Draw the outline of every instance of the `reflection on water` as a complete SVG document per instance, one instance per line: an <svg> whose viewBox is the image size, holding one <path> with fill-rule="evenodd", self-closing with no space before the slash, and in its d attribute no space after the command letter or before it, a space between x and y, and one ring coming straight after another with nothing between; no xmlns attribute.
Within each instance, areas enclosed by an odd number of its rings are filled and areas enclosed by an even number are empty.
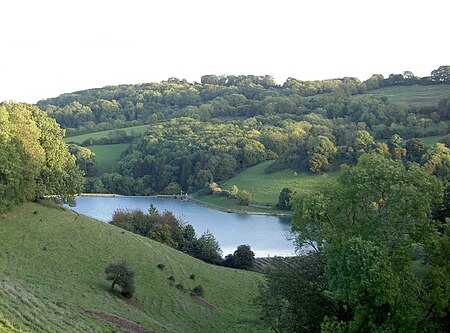
<svg viewBox="0 0 450 333"><path fill-rule="evenodd" d="M238 245L249 244L257 257L274 256L286 256L294 254L294 246L290 236L290 218L285 217L241 214L228 213L215 210L189 202L174 199L158 198L114 197L81 197L77 199L77 206L72 209L80 213L108 223L114 211L120 209L139 209L146 212L152 203L160 212L167 210L173 212L175 216L194 226L198 236L209 229L221 246L224 256L235 251Z"/></svg>

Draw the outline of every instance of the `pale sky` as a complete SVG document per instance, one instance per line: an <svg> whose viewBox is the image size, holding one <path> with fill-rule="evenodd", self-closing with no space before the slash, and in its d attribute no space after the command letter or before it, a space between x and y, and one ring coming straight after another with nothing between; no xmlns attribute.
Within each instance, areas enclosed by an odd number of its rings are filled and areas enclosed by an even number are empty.
<svg viewBox="0 0 450 333"><path fill-rule="evenodd" d="M287 77L309 80L354 76L364 81L376 72L385 76L409 70L418 76L425 76L441 65L450 65L450 1L446 0L354 0L167 0L74 0L0 0L0 101L10 100L34 103L41 99L53 97L63 93L109 85L157 82L173 77L184 78L190 81L200 81L201 76L207 74L239 75L243 74L272 75L278 83L283 83Z"/></svg>

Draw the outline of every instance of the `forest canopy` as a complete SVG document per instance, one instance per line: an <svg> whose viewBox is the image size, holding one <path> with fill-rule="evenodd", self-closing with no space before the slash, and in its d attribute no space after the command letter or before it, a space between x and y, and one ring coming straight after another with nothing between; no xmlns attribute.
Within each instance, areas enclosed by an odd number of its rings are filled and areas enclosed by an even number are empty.
<svg viewBox="0 0 450 333"><path fill-rule="evenodd" d="M277 85L271 76L239 75L204 75L199 83L173 78L157 83L113 86L70 93L38 102L38 106L44 110L72 135L114 128L106 137L91 136L81 144L85 146L125 143L130 145L110 172L88 180L85 191L141 195L164 193L168 185L190 193L206 188L210 183L227 180L238 172L266 160L276 160L266 171L273 172L289 168L299 172L321 173L339 169L341 164L354 165L359 156L370 151L399 160L425 164L430 158L423 149L413 144L406 145L408 139L448 134L450 111L449 66L441 66L428 76L420 78L409 71L384 77L378 73L364 81L349 77L317 81L304 81L289 77L282 85ZM380 88L410 86L440 88L439 96L431 104L398 103L385 96L373 92ZM78 164L90 176L95 176L95 162L84 153L77 155ZM122 127L148 124L147 132L124 131Z"/></svg>
<svg viewBox="0 0 450 333"><path fill-rule="evenodd" d="M132 85L109 86L70 93L39 101L36 105L44 110L64 128L69 136L79 134L140 124L155 123L178 117L189 117L205 121L213 118L234 117L250 117L258 115L284 114L297 115L314 112L320 108L329 118L342 117L346 112L354 122L366 122L368 126L387 121L389 126L393 119L375 113L377 106L368 105L354 115L345 101L351 95L364 96L365 92L384 87L422 85L420 86L450 84L450 66L441 66L428 76L420 78L408 71L398 74L392 74L385 78L380 74L375 74L365 81L350 77L335 79L311 81L305 81L289 77L282 85L277 85L271 76L239 75L203 75L200 82L189 82L183 79L171 78L166 81ZM435 111L442 117L448 116L437 111L438 110L408 110L408 112L423 114L426 119ZM326 100L309 99L310 96L318 97L323 96ZM434 114L433 121L438 120Z"/></svg>

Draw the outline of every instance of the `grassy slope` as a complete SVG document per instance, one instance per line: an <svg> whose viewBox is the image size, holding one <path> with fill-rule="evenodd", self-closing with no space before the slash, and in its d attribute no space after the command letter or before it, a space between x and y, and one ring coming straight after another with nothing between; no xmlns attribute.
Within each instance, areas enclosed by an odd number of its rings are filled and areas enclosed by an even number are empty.
<svg viewBox="0 0 450 333"><path fill-rule="evenodd" d="M206 264L163 245L101 222L47 205L28 203L0 216L0 332L73 332L121 332L118 328L89 315L85 310L94 310L118 315L157 332L253 332L258 331L254 321L256 315L250 301L255 295L262 276L256 273L227 269ZM103 270L108 263L122 259L127 260L130 266L136 273L136 293L130 301L109 293L109 282L105 280ZM191 288L200 283L205 289L204 299L214 306L207 306L169 285L167 278L172 275L186 287ZM166 264L166 270L161 271L155 267L160 263ZM196 281L189 279L190 274L196 274Z"/></svg>
<svg viewBox="0 0 450 333"><path fill-rule="evenodd" d="M436 106L440 99L450 95L450 85L431 85L429 86L398 86L382 88L366 92L370 94L388 97L391 102L409 104L409 105L432 106Z"/></svg>
<svg viewBox="0 0 450 333"><path fill-rule="evenodd" d="M260 205L276 205L280 191L285 187L289 187L299 189L307 189L312 187L318 176L305 173L301 173L295 176L292 168L269 174L265 173L265 169L274 161L266 161L243 171L224 183L220 184L221 187L229 190L234 184L240 189L248 190L252 193L253 199L253 203ZM226 208L235 209L239 209L243 206L238 206L235 201L224 197L212 196L202 196L197 199ZM328 174L335 177L339 172L332 172ZM250 210L255 211L251 207Z"/></svg>
<svg viewBox="0 0 450 333"><path fill-rule="evenodd" d="M432 146L439 142L445 135L440 135L436 136L432 136L419 138L422 142L428 146Z"/></svg>
<svg viewBox="0 0 450 333"><path fill-rule="evenodd" d="M98 139L101 138L107 138L112 131L115 131L113 130L107 130L105 131L96 132L92 133L89 133L81 135L69 137L67 137L64 139L66 142L70 142L81 143L87 139L90 138ZM142 133L146 131L149 127L151 125L141 125L137 126L124 128L119 129L124 130L127 134L138 133Z"/></svg>
<svg viewBox="0 0 450 333"><path fill-rule="evenodd" d="M129 144L113 144L109 145L96 145L88 147L91 150L96 154L96 159L98 167L98 175L105 173L110 173L113 168L115 163L119 160L120 156L129 146Z"/></svg>

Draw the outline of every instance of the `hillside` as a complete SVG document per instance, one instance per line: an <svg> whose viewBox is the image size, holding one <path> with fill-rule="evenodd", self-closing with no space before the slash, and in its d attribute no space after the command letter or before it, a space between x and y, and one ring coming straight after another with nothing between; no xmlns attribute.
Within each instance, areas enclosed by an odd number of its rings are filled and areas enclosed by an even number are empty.
<svg viewBox="0 0 450 333"><path fill-rule="evenodd" d="M119 332L123 331L142 332L258 332L257 317L251 301L256 294L258 285L262 278L259 274L208 265L165 246L106 224L51 205L28 203L0 216L0 332L82 332ZM105 265L118 260L126 260L136 273L136 293L130 301L108 291L110 283L103 278ZM181 283L186 288L190 289L201 283L205 290L204 299L196 299L170 285L168 279L172 275L175 279L175 284ZM158 263L167 267L163 271L157 268ZM189 278L191 274L195 274L195 281Z"/></svg>
<svg viewBox="0 0 450 333"><path fill-rule="evenodd" d="M94 139L98 139L111 137L117 130L113 129L114 130L109 130L90 133L80 135L76 136L67 136L65 139L66 142L71 142L81 144L86 140L91 138ZM135 135L140 133L144 133L150 125L139 125L135 126L123 128L119 129L128 135Z"/></svg>
<svg viewBox="0 0 450 333"><path fill-rule="evenodd" d="M95 155L96 163L97 161L98 170L97 174L100 175L104 173L112 172L115 164L119 160L122 153L128 148L129 144L111 144L109 145L98 145L90 146L89 148Z"/></svg>
<svg viewBox="0 0 450 333"><path fill-rule="evenodd" d="M447 97L450 93L449 85L432 85L424 86L414 85L412 86L399 86L385 87L370 91L366 94L378 96L384 96L394 103L398 103L425 107L436 106L440 99Z"/></svg>
<svg viewBox="0 0 450 333"><path fill-rule="evenodd" d="M228 180L219 184L221 188L229 191L234 184L240 189L252 192L252 203L256 205L269 206L275 207L278 202L279 193L285 187L303 191L312 188L320 175L315 175L307 173L296 173L291 169L287 169L271 173L265 173L266 170L274 161L266 161L244 170ZM222 196L214 195L196 195L195 198L200 201L224 209L236 211L257 212L286 213L286 211L271 209L260 208L252 206L240 206L237 201ZM332 172L328 174L332 177L336 177L339 172Z"/></svg>
<svg viewBox="0 0 450 333"><path fill-rule="evenodd" d="M77 155L77 165L90 177L85 188L86 192L116 193L126 195L139 195L168 194L184 192L194 193L206 188L212 182L223 183L245 170L266 161L276 160L272 171L290 169L300 174L318 174L339 169L341 164L354 165L361 154L377 151L395 158L425 163L431 156L424 156L425 147L414 154L414 142L408 142L411 138L442 137L449 133L450 87L446 79L440 80L439 71L433 71L430 77L418 78L408 73L384 77L376 75L362 82L355 78L347 78L317 81L304 81L290 78L280 86L268 76L224 76L206 75L198 83L173 78L159 83L113 86L76 92L41 101L37 105L58 122L68 135L82 134L65 140L81 142L85 146L92 147L96 157L85 150ZM269 190L271 198L267 198L267 191L260 196L255 194L255 204L273 204L279 192L278 188ZM252 179L252 184L236 184L239 188L252 187L256 180ZM97 162L98 172L89 168ZM440 68L446 73L448 67Z"/></svg>

